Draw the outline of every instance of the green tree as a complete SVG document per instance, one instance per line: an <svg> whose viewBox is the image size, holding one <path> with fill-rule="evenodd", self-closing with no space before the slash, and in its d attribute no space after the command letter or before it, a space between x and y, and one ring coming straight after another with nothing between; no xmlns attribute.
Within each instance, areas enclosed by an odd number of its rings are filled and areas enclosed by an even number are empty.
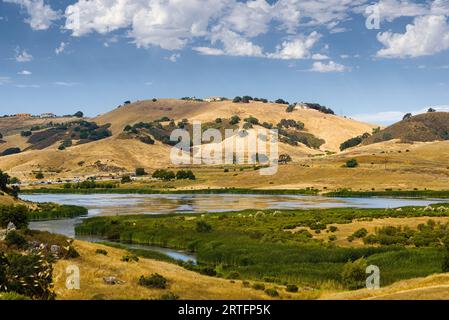
<svg viewBox="0 0 449 320"><path fill-rule="evenodd" d="M146 175L146 173L144 168L136 168L135 172L136 176L142 176Z"/></svg>

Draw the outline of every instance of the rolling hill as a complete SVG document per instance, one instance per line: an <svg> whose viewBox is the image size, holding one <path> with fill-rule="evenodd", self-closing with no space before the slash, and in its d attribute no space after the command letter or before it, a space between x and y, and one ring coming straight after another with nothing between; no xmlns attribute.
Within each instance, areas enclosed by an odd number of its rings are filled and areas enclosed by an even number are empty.
<svg viewBox="0 0 449 320"><path fill-rule="evenodd" d="M449 112L428 112L430 113L421 114L405 119L390 126L374 134L363 142L364 145L395 139L399 139L403 142L419 142L440 141L449 140Z"/></svg>
<svg viewBox="0 0 449 320"><path fill-rule="evenodd" d="M262 124L275 126L282 120L289 119L304 125L304 129L284 128L289 137L286 143L280 143L279 152L289 154L294 160L319 154L325 151L337 151L341 142L355 135L371 131L374 126L330 114L325 114L315 110L298 108L288 113L285 105L281 104L256 102L246 103L234 103L230 101L214 102L205 102L165 99L156 101L148 100L125 105L92 119L88 119L89 122L95 123L100 127L107 127L112 133L112 137L103 137L100 141L75 142L64 150L58 150L63 140L70 136L75 137L73 130L69 128L67 133L56 135L46 134L50 129L35 132L31 137L23 137L18 134L4 135L5 143L0 145L0 152L12 147L19 147L26 152L0 157L0 167L13 175L26 180L33 179L33 172L45 171L56 177L69 177L88 174L105 174L132 171L137 167L143 167L150 170L170 165L169 157L171 146L157 139L153 144L145 143L136 139L123 139L123 129L128 125L133 125L140 122L155 124L160 118L172 119L177 123L185 119L190 123L197 121L212 124L218 117L225 120L237 115L241 120L237 127L242 127L247 117L257 118L258 123L253 126L258 127ZM321 144L319 149L306 146L301 142L313 138ZM167 122L157 122L158 126L169 128ZM43 143L40 138L49 138Z"/></svg>

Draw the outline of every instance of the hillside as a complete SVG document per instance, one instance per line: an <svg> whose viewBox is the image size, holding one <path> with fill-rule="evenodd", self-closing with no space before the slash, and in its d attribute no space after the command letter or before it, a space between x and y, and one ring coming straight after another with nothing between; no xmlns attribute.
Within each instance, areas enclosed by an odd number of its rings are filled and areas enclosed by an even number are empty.
<svg viewBox="0 0 449 320"><path fill-rule="evenodd" d="M372 130L373 126L337 116L323 113L318 111L298 108L290 112L286 112L286 105L269 103L253 102L247 104L228 101L207 103L203 102L168 99L156 101L142 101L122 106L89 121L98 125L99 129L105 128L113 133L111 137L103 136L101 140L81 140L73 125L61 131L61 126L34 131L30 137L23 137L18 134L5 136L6 142L0 145L0 152L9 148L18 147L26 152L0 157L0 167L13 175L26 180L34 179L35 172L43 171L52 178L94 174L107 175L133 171L137 166L152 170L170 165L169 159L171 146L166 142L173 127L167 121L163 122L157 120L163 118L173 119L176 124L186 119L189 124L197 120L210 127L217 127L216 118L222 119L221 131L234 115L240 116L241 121L235 128L241 128L246 124L244 119L251 117L259 121L252 127L257 128L263 125L275 126L283 120L288 120L279 147L279 154L287 153L295 160L329 151L337 151L341 142L353 136ZM135 135L123 131L127 125L134 125L141 122L146 123L149 129L138 128ZM63 150L57 150L67 142L67 147ZM289 127L292 122L295 126L299 124L298 128ZM11 121L0 119L0 127L2 121Z"/></svg>
<svg viewBox="0 0 449 320"><path fill-rule="evenodd" d="M4 136L12 135L17 134L25 130L29 130L33 127L40 126L45 126L51 123L64 123L76 120L79 120L79 118L71 117L46 118L33 117L2 117L0 120L0 133Z"/></svg>
<svg viewBox="0 0 449 320"><path fill-rule="evenodd" d="M195 299L199 300L216 299L234 299L238 300L259 299L271 299L263 291L243 286L241 280L231 281L214 277L210 277L193 272L171 263L141 258L138 262L124 262L120 259L128 253L124 250L75 240L74 246L81 256L74 260L61 260L56 263L54 271L54 282L57 299L64 300L121 299L139 300L144 299L160 299L162 294L173 293L181 299ZM138 285L138 280L141 275L149 276L154 273L158 273L167 278L169 285L167 289L150 289ZM81 290L67 290L65 282L67 277L66 266L74 264L80 267L81 281ZM104 284L103 277L115 277L124 283L113 285ZM299 298L301 294L293 294L282 291L280 294L283 299ZM107 251L107 256L95 253L96 249L102 249Z"/></svg>
<svg viewBox="0 0 449 320"><path fill-rule="evenodd" d="M426 277L400 281L389 286L380 288L379 290L372 290L364 289L353 291L337 293L324 294L320 299L331 300L445 300L449 299L449 274L437 274Z"/></svg>
<svg viewBox="0 0 449 320"><path fill-rule="evenodd" d="M258 119L260 123L266 122L275 125L283 119L299 120L305 124L305 131L325 140L322 150L337 151L342 142L356 135L371 131L375 126L333 115L321 113L317 111L297 108L292 112L286 112L286 105L280 104L256 102L244 103L235 103L231 101L213 102L201 102L170 99L162 99L155 102L150 100L142 101L123 106L91 120L101 124L111 123L111 129L114 134L120 133L126 125L141 122L150 122L165 117L169 117L177 122L187 118L191 122L196 120L205 123L214 121L218 118L228 119L235 115L242 119L252 116Z"/></svg>
<svg viewBox="0 0 449 320"><path fill-rule="evenodd" d="M394 139L398 139L404 142L423 142L436 141L449 140L449 112L429 112L431 113L420 114L396 123L374 134L363 142L365 145Z"/></svg>

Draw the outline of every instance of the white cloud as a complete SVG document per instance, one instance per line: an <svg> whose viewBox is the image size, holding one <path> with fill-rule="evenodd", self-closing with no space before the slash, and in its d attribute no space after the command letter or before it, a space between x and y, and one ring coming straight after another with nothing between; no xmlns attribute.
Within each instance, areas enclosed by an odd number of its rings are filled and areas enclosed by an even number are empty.
<svg viewBox="0 0 449 320"><path fill-rule="evenodd" d="M16 54L15 58L17 62L28 62L32 60L33 60L33 56L30 54L28 54L26 50L23 50L21 53L19 48L16 49Z"/></svg>
<svg viewBox="0 0 449 320"><path fill-rule="evenodd" d="M165 59L170 61L174 63L178 61L177 60L182 56L180 55L182 54L177 53L170 55L171 56L165 58Z"/></svg>
<svg viewBox="0 0 449 320"><path fill-rule="evenodd" d="M80 84L77 82L68 82L62 81L59 81L52 83L57 86L70 87L72 87L78 85Z"/></svg>
<svg viewBox="0 0 449 320"><path fill-rule="evenodd" d="M226 55L235 56L263 57L264 56L262 47L254 44L248 40L244 37L233 31L227 29L220 26L218 26L212 30L213 33L211 37L212 44L215 44L217 42L221 42L223 46L223 51Z"/></svg>
<svg viewBox="0 0 449 320"><path fill-rule="evenodd" d="M318 62L314 62L310 71L315 72L323 73L340 72L344 72L348 70L348 67L345 66L341 64L336 63L333 61L329 61L328 63L324 63L320 61L316 61Z"/></svg>
<svg viewBox="0 0 449 320"><path fill-rule="evenodd" d="M25 75L25 76L33 74L32 73L32 72L25 70L23 70L21 71L16 74L21 75Z"/></svg>
<svg viewBox="0 0 449 320"><path fill-rule="evenodd" d="M312 57L313 60L328 60L331 58L328 56L323 54L317 53L315 54L313 54Z"/></svg>
<svg viewBox="0 0 449 320"><path fill-rule="evenodd" d="M73 36L81 36L94 32L105 34L121 29L126 30L127 34L138 47L158 46L168 50L180 50L198 39L210 41L211 45L195 46L192 49L203 55L220 55L265 57L263 48L255 43L253 38L268 33L275 27L280 37L290 36L280 44L277 52L270 54L273 59L277 54L280 59L301 57L307 53L300 53L307 50L295 35L301 24L310 25L324 24L331 29L337 26L339 19L348 19L348 9L368 0L331 0L327 1L307 0L303 1L293 0L279 0L275 2L264 0L249 0L245 2L236 0L94 0L87 1L79 0L66 8L65 15L66 19L65 28L71 31Z"/></svg>
<svg viewBox="0 0 449 320"><path fill-rule="evenodd" d="M16 87L19 88L40 88L40 85L32 84L17 84Z"/></svg>
<svg viewBox="0 0 449 320"><path fill-rule="evenodd" d="M405 33L393 33L389 31L378 34L377 38L385 47L377 52L377 57L388 58L396 58L417 57L431 55L445 50L449 48L449 25L446 16L428 15L430 16L421 16L414 19L413 24L407 24Z"/></svg>
<svg viewBox="0 0 449 320"><path fill-rule="evenodd" d="M215 56L224 55L225 53L223 50L215 48L207 47L193 47L192 49L203 55L210 55Z"/></svg>
<svg viewBox="0 0 449 320"><path fill-rule="evenodd" d="M386 21L391 22L398 18L403 17L416 17L416 16L428 14L430 10L430 8L427 3L418 3L402 0L381 0L375 3L379 11L381 21ZM355 12L362 13L365 17L372 12L366 12L366 7L374 4L370 2L354 9Z"/></svg>
<svg viewBox="0 0 449 320"><path fill-rule="evenodd" d="M63 42L61 42L59 46L59 48L58 46L55 50L55 53L58 55L63 52L64 52L65 49L67 45L67 43Z"/></svg>
<svg viewBox="0 0 449 320"><path fill-rule="evenodd" d="M46 30L51 26L52 22L61 18L60 12L54 10L48 5L44 3L44 0L3 0L4 2L11 3L19 5L25 9L29 17L24 22L28 23L33 30Z"/></svg>
<svg viewBox="0 0 449 320"><path fill-rule="evenodd" d="M293 59L300 59L309 58L311 54L310 51L315 44L317 43L321 36L320 34L315 31L306 37L302 36L295 39L291 41L285 41L279 46L277 48L276 52L268 55L268 57L276 59L282 59L286 60Z"/></svg>

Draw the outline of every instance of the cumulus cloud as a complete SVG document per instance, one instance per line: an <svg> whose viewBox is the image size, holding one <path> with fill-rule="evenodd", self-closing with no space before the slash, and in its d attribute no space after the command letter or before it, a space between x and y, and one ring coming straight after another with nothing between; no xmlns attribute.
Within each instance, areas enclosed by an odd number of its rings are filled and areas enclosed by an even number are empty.
<svg viewBox="0 0 449 320"><path fill-rule="evenodd" d="M26 75L24 76L30 75L33 73L27 70L23 70L21 71L16 74L21 75Z"/></svg>
<svg viewBox="0 0 449 320"><path fill-rule="evenodd" d="M416 17L412 24L407 24L405 33L394 33L390 31L379 33L377 38L385 47L377 52L377 57L388 58L397 58L416 57L432 55L445 50L449 48L449 25L446 16L439 15L424 16Z"/></svg>
<svg viewBox="0 0 449 320"><path fill-rule="evenodd" d="M279 45L276 52L270 55L271 58L287 59L309 55L308 44L295 36L302 22L307 25L312 21L328 23L332 21L334 26L338 24L335 20L348 16L344 11L354 5L350 0L331 0L329 5L326 1L316 1L280 0L273 2L266 0L250 0L246 1L226 0L98 0L85 1L79 0L66 8L65 15L66 19L65 28L71 31L73 36L81 36L94 32L105 34L121 29L126 30L127 34L138 47L158 46L168 50L180 50L197 39L209 41L211 45L196 46L192 49L203 55L219 55L267 57L262 47L255 43L253 38L267 33L274 28L290 37ZM317 20L327 9L335 13L322 20ZM307 12L308 16L302 13Z"/></svg>
<svg viewBox="0 0 449 320"><path fill-rule="evenodd" d="M328 60L331 58L328 56L323 54L317 53L315 54L313 54L311 58L314 60Z"/></svg>
<svg viewBox="0 0 449 320"><path fill-rule="evenodd" d="M315 44L317 43L321 36L320 34L315 31L306 37L302 36L295 39L291 41L285 41L279 46L277 48L276 52L267 56L271 58L288 60L289 59L300 59L309 58L311 54L310 51Z"/></svg>
<svg viewBox="0 0 449 320"><path fill-rule="evenodd" d="M177 60L181 57L181 54L177 53L173 54L168 57L166 57L166 60L168 60L174 63L178 61Z"/></svg>
<svg viewBox="0 0 449 320"><path fill-rule="evenodd" d="M63 42L61 42L59 46L55 49L55 53L58 55L63 52L64 52L65 49L67 45L67 43Z"/></svg>
<svg viewBox="0 0 449 320"><path fill-rule="evenodd" d="M15 58L17 62L28 62L33 60L33 56L30 54L25 50L21 51L17 48L16 50L16 54Z"/></svg>
<svg viewBox="0 0 449 320"><path fill-rule="evenodd" d="M50 5L44 3L44 0L3 0L4 2L11 3L19 5L26 10L28 16L25 20L26 24L27 22L33 30L46 30L52 25L53 21L57 20L61 18L61 13L52 9Z"/></svg>
<svg viewBox="0 0 449 320"><path fill-rule="evenodd" d="M349 70L349 68L341 64L335 63L334 61L330 61L326 63L320 61L316 61L318 62L314 62L310 71L315 72L323 73L340 72L344 72L348 70Z"/></svg>

